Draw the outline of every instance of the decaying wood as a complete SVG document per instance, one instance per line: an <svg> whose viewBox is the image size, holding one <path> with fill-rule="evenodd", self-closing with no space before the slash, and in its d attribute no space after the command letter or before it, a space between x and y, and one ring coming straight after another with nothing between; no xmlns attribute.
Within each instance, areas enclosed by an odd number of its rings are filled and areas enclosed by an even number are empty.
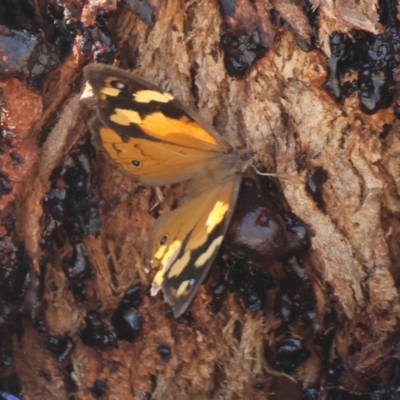
<svg viewBox="0 0 400 400"><path fill-rule="evenodd" d="M43 200L57 178L52 175L82 138L87 138L93 103L81 100L83 85L80 72L90 57L80 51L88 32L79 31L69 56L45 78L42 94L14 77L0 82L3 92L2 125L14 134L11 144L26 160L22 167L15 166L4 152L1 167L14 183L13 191L0 199L3 216L11 209L16 213L16 226L10 237L23 246L30 261L30 282L19 305L18 332L4 328L5 335L12 336L13 367L4 370L2 381L6 382L11 371L19 377L23 399L195 399L300 399L300 388L317 388L321 399L327 392L326 361L338 360L346 372L338 381L338 389L362 393L366 387L360 376L376 367L384 374L387 360L399 358L399 343L392 339L399 330L400 301L398 296L400 185L400 126L391 107L369 116L360 111L356 94L338 104L322 89L327 76L326 60L330 55L329 38L335 31L348 33L357 28L376 34L383 32L375 1L310 2L320 10L316 49L304 53L297 45L294 36L308 42L313 33L300 6L280 1L262 4L264 14L252 12L251 23L272 39L271 24L260 17L274 7L292 27L292 32L274 26L275 48L253 64L244 80L228 76L219 44L222 27L249 29L246 7L254 3L241 2L236 15L223 14L217 1L170 1L149 3L155 24L146 23L127 8L117 9L108 24L121 64L135 67L135 72L171 92L185 104L196 102L203 119L216 125L234 147L248 146L267 169L287 177L280 182L291 210L309 227L313 244L304 265L316 296L315 315L318 327L305 328L299 320L289 324L292 336L305 340L309 355L290 375L272 366L265 349L278 341L281 322L271 308L255 313L245 308L234 292L229 294L216 316L207 311L211 296L202 286L190 309L192 320L178 321L166 315L164 299L147 295L152 275L146 271L142 260L153 218L149 211L155 194L115 168L102 153L93 158L91 189L97 193L102 225L98 235L88 234L84 240L94 275L85 282L85 301L77 301L63 270L63 260L72 256L75 244L67 237L62 248L55 245L51 258L43 255ZM116 340L111 318L125 292L135 284L142 288L140 333L134 341ZM308 171L322 167L329 177L324 186L325 212L320 209L305 188ZM77 18L86 26L93 24L100 8L113 11L116 3L65 1L66 10L79 3ZM110 338L108 343L85 342L84 335L88 313L97 312ZM180 187L165 188L164 201L157 209L159 213L167 212L182 195ZM72 348L59 359L49 348L49 338L66 337ZM305 331L325 337L330 329L332 336L325 359ZM156 350L161 346L170 347L170 355L164 359ZM305 159L306 168L298 169L297 158ZM36 1L36 13L41 11L41 1ZM333 326L326 322L333 312ZM44 144L39 141L47 128Z"/></svg>

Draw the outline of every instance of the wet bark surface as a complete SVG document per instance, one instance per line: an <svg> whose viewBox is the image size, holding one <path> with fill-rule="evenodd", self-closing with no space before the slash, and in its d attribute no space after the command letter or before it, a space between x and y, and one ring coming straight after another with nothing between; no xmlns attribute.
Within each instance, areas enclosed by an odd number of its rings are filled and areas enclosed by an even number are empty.
<svg viewBox="0 0 400 400"><path fill-rule="evenodd" d="M1 164L0 169L0 390L25 399L344 399L393 399L399 387L399 302L400 125L397 99L400 31L396 2L348 1L327 2L245 1L99 1L1 0L0 11ZM258 177L246 171L233 218L216 263L188 310L176 320L161 295L149 296L154 271L147 271L143 259L154 218L179 205L185 190L180 184L162 188L162 196L121 171L93 143L88 127L96 105L85 89L82 70L90 62L111 63L130 70L173 94L185 104L197 109L204 121L215 126L234 148L250 148L257 168L278 174L274 177Z"/></svg>

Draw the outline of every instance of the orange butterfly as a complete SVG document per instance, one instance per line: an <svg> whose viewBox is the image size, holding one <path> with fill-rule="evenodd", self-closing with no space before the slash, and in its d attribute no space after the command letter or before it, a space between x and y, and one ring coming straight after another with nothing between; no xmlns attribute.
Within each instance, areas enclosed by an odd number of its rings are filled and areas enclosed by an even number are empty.
<svg viewBox="0 0 400 400"><path fill-rule="evenodd" d="M154 295L162 288L166 299L173 309L176 318L186 310L208 272L221 244L230 221L237 197L244 165L239 152L234 150L220 138L213 128L200 121L196 113L186 108L169 93L161 90L140 78L115 67L93 63L85 68L85 75L99 100L96 117L91 125L91 129L100 139L100 143L110 156L122 169L136 177L143 184L158 186L189 180L186 198L180 207L160 217L155 224L150 238L146 261L149 267L158 269L150 292Z"/></svg>

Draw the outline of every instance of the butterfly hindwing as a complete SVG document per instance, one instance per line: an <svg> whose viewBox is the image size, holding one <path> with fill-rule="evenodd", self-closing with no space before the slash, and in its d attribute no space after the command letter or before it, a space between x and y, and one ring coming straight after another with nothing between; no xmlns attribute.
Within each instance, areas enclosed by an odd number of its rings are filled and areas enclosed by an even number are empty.
<svg viewBox="0 0 400 400"><path fill-rule="evenodd" d="M195 149L189 149L170 143L151 141L144 138L137 138L121 136L114 130L102 124L98 117L91 124L91 130L95 133L102 148L107 151L112 160L118 164L122 169L136 177L143 183L153 186L160 186L183 181L192 178L201 173L202 174L204 169L217 169L221 167L221 156L213 152L205 152Z"/></svg>
<svg viewBox="0 0 400 400"><path fill-rule="evenodd" d="M187 201L177 209L159 218L154 227L150 242L148 258L151 265L159 270L153 282L152 294L156 294L161 287L165 297L173 309L176 318L183 313L189 304L206 276L222 242L231 218L240 185L240 175L233 175L227 180L211 187L200 195Z"/></svg>

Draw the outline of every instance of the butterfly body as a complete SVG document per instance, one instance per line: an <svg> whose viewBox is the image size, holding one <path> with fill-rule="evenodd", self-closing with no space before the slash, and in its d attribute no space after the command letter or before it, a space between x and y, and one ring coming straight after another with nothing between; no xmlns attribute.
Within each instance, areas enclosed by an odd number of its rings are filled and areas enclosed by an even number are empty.
<svg viewBox="0 0 400 400"><path fill-rule="evenodd" d="M122 169L137 178L141 183L156 187L188 180L186 199L180 207L160 217L155 223L149 242L146 259L148 265L158 270L153 282L152 295L162 289L166 300L173 306L175 318L185 311L205 277L217 253L229 224L238 193L244 163L240 154L224 141L212 127L200 121L196 113L185 107L170 94L131 74L114 67L98 64L85 67L85 75L99 100L96 116L90 126L101 146Z"/></svg>

